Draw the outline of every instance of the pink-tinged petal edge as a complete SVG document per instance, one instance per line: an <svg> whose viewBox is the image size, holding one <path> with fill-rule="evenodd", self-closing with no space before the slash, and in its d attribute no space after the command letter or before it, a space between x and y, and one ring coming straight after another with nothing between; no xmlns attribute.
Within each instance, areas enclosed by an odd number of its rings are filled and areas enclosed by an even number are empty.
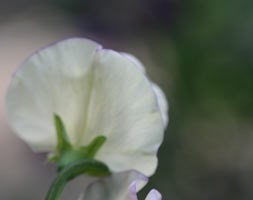
<svg viewBox="0 0 253 200"><path fill-rule="evenodd" d="M162 196L161 195L156 189L152 189L148 194L145 200L162 200Z"/></svg>

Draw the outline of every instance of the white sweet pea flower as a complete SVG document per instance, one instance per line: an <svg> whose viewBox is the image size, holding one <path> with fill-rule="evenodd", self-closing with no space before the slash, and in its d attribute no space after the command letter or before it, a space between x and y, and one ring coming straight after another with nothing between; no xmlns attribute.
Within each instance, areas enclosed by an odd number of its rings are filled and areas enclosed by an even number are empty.
<svg viewBox="0 0 253 200"><path fill-rule="evenodd" d="M15 132L37 152L48 152L55 153L57 140L53 117L55 113L60 116L65 125L68 136L72 145L78 148L87 145L97 136L102 135L106 137L106 141L96 155L96 159L106 163L112 171L117 172L133 169L137 170L148 176L154 173L157 165L156 153L163 139L163 135L167 122L167 105L165 97L160 88L152 83L139 68L139 66L128 57L115 51L103 49L100 45L90 40L78 38L74 38L59 42L39 51L25 61L21 67L14 75L8 90L6 99L9 122Z"/></svg>
<svg viewBox="0 0 253 200"><path fill-rule="evenodd" d="M84 192L84 194L78 199L81 200L102 200L100 199L107 200L137 200L137 192L145 186L148 180L148 178L142 174L136 171L132 170L130 171L129 171L118 173L113 174L113 175L103 179L100 179L97 181L88 186ZM153 189L149 193L145 200L160 200L162 199L161 195L158 191Z"/></svg>

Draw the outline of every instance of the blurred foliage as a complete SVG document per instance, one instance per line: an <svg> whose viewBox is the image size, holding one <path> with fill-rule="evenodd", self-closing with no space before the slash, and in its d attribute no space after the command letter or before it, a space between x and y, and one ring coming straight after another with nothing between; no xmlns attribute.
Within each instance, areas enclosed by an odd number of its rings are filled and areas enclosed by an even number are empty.
<svg viewBox="0 0 253 200"><path fill-rule="evenodd" d="M194 106L198 108L216 112L220 109L227 109L225 107L243 117L253 116L252 96L253 82L252 76L253 72L253 59L252 55L253 41L252 37L253 33L253 15L252 11L253 5L252 1L245 0L241 1L214 0L212 1L197 1L193 2L189 1L184 4L184 16L181 16L180 28L174 31L173 36L179 57L180 64L178 65L180 69L181 79L178 85L180 88L176 89L181 97L180 99L185 99L185 102L179 103L188 107Z"/></svg>

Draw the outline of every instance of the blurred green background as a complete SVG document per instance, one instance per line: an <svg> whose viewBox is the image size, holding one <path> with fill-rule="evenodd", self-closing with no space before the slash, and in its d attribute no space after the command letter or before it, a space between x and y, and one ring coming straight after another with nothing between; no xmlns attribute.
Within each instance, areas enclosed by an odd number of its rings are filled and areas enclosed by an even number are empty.
<svg viewBox="0 0 253 200"><path fill-rule="evenodd" d="M148 191L155 186L162 194L164 200L253 200L253 61L253 0L130 0L126 1L114 0L47 0L43 1L35 0L0 0L0 96L0 199L23 200L43 199L50 184L54 177L54 166L45 162L45 155L34 154L22 141L13 134L7 124L4 112L4 95L13 71L26 57L39 48L61 39L76 36L87 37L101 43L105 47L134 54L147 66L147 72L151 79L158 83L165 92L170 104L170 122L166 133L164 142L159 151L159 166L156 174L150 179L150 183L139 193L142 200ZM62 199L76 199L78 193L82 188L82 180L78 179L69 185Z"/></svg>

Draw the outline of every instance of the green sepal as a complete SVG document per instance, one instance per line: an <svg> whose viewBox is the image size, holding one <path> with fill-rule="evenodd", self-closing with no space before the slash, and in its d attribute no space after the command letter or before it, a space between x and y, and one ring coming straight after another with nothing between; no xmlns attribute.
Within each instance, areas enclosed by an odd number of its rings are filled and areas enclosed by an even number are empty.
<svg viewBox="0 0 253 200"><path fill-rule="evenodd" d="M57 162L58 158L58 156L52 153L51 152L48 156L47 161L50 162Z"/></svg>
<svg viewBox="0 0 253 200"><path fill-rule="evenodd" d="M68 151L66 150L71 149L71 144L69 139L63 122L60 117L56 114L54 114L54 121L56 129L57 137L57 154L60 155L65 151Z"/></svg>
<svg viewBox="0 0 253 200"><path fill-rule="evenodd" d="M97 137L93 139L89 145L84 147L80 147L80 151L84 154L85 154L87 158L94 158L96 154L101 147L105 142L106 141L106 137L104 136L97 136Z"/></svg>

